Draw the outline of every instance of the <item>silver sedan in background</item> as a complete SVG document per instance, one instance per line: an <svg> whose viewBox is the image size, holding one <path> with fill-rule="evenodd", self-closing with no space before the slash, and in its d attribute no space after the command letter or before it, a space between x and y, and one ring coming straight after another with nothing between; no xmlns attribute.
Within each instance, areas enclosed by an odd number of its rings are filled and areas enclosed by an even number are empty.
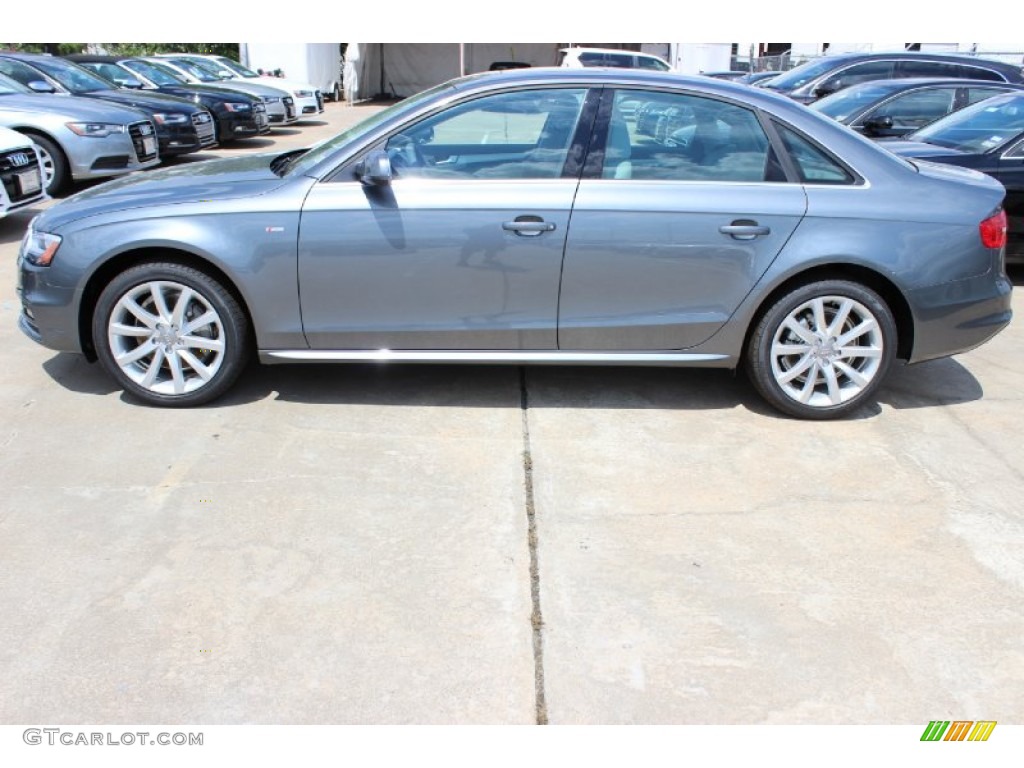
<svg viewBox="0 0 1024 768"><path fill-rule="evenodd" d="M901 159L785 96L713 79L641 70L534 69L469 76L423 92L310 149L219 160L107 183L53 207L33 220L19 256L20 326L28 336L46 346L98 359L120 386L148 405L191 406L211 401L231 387L254 351L264 363L381 361L394 362L707 366L744 369L763 398L788 415L816 419L842 417L871 401L894 360L917 362L964 352L985 342L1011 321L1011 288L1003 267L1006 229L1002 185L978 172Z"/></svg>
<svg viewBox="0 0 1024 768"><path fill-rule="evenodd" d="M160 164L154 126L145 114L135 109L80 97L38 94L0 73L0 125L17 131L29 137L41 149L46 191L51 194L58 192L70 182L121 175Z"/></svg>

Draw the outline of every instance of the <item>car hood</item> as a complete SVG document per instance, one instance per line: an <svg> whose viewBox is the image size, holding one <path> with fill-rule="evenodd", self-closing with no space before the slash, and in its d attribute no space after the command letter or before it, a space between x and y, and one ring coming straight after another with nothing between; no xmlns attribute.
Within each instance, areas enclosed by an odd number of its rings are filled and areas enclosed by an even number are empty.
<svg viewBox="0 0 1024 768"><path fill-rule="evenodd" d="M921 142L906 140L882 140L877 143L891 152L904 157L927 158L962 158L969 155L959 150Z"/></svg>
<svg viewBox="0 0 1024 768"><path fill-rule="evenodd" d="M161 93L173 95L191 100L192 95L197 93L207 97L219 99L224 101L254 99L258 98L234 89L202 84L161 85Z"/></svg>
<svg viewBox="0 0 1024 768"><path fill-rule="evenodd" d="M270 170L270 162L280 153L264 153L233 158L206 161L126 176L75 194L40 214L36 226L38 230L55 232L67 224L87 217L149 207L197 203L214 203L218 201L262 195L287 182Z"/></svg>
<svg viewBox="0 0 1024 768"><path fill-rule="evenodd" d="M151 112L160 112L168 110L174 110L191 113L199 109L194 102L179 97L137 90L119 89L117 90L102 90L89 93L89 96Z"/></svg>
<svg viewBox="0 0 1024 768"><path fill-rule="evenodd" d="M146 119L147 115L137 110L93 99L75 96L32 94L0 95L0 113L7 118L5 122L14 123L13 113L23 113L26 119L19 122L26 125L41 124L47 115L58 115L74 121L115 123L124 124Z"/></svg>

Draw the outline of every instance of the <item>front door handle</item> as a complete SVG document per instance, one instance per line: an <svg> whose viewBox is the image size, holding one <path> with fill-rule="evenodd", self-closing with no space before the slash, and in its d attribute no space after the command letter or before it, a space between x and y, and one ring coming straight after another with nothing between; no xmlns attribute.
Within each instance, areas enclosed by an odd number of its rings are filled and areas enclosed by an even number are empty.
<svg viewBox="0 0 1024 768"><path fill-rule="evenodd" d="M752 220L736 220L728 225L723 225L719 227L719 231L723 234L729 235L738 240L752 240L759 236L769 235L771 231L770 227L761 225Z"/></svg>
<svg viewBox="0 0 1024 768"><path fill-rule="evenodd" d="M545 222L541 217L525 215L517 217L514 221L503 222L502 226L503 230L513 232L520 236L534 237L546 232L552 231L556 229L555 223L551 222Z"/></svg>

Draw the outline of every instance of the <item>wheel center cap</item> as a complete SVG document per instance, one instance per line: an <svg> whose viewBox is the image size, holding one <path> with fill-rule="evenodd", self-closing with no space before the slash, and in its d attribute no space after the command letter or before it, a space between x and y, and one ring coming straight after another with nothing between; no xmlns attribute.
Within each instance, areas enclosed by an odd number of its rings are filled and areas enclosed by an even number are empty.
<svg viewBox="0 0 1024 768"><path fill-rule="evenodd" d="M836 346L836 339L832 338L827 339L821 338L815 342L813 352L817 359L823 361L830 361L836 359L839 355L839 351Z"/></svg>

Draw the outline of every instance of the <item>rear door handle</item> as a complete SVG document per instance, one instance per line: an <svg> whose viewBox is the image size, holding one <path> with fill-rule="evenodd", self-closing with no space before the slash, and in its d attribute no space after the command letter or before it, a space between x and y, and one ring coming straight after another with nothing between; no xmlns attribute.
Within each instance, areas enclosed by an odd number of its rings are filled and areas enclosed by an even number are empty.
<svg viewBox="0 0 1024 768"><path fill-rule="evenodd" d="M748 220L736 220L728 225L723 225L719 227L719 231L723 234L729 235L738 240L752 240L759 236L769 235L771 231L770 227L758 224L756 221Z"/></svg>
<svg viewBox="0 0 1024 768"><path fill-rule="evenodd" d="M517 217L514 221L504 222L502 225L503 230L513 232L520 236L534 237L546 232L553 231L557 228L554 222L546 222L538 216L523 216Z"/></svg>

